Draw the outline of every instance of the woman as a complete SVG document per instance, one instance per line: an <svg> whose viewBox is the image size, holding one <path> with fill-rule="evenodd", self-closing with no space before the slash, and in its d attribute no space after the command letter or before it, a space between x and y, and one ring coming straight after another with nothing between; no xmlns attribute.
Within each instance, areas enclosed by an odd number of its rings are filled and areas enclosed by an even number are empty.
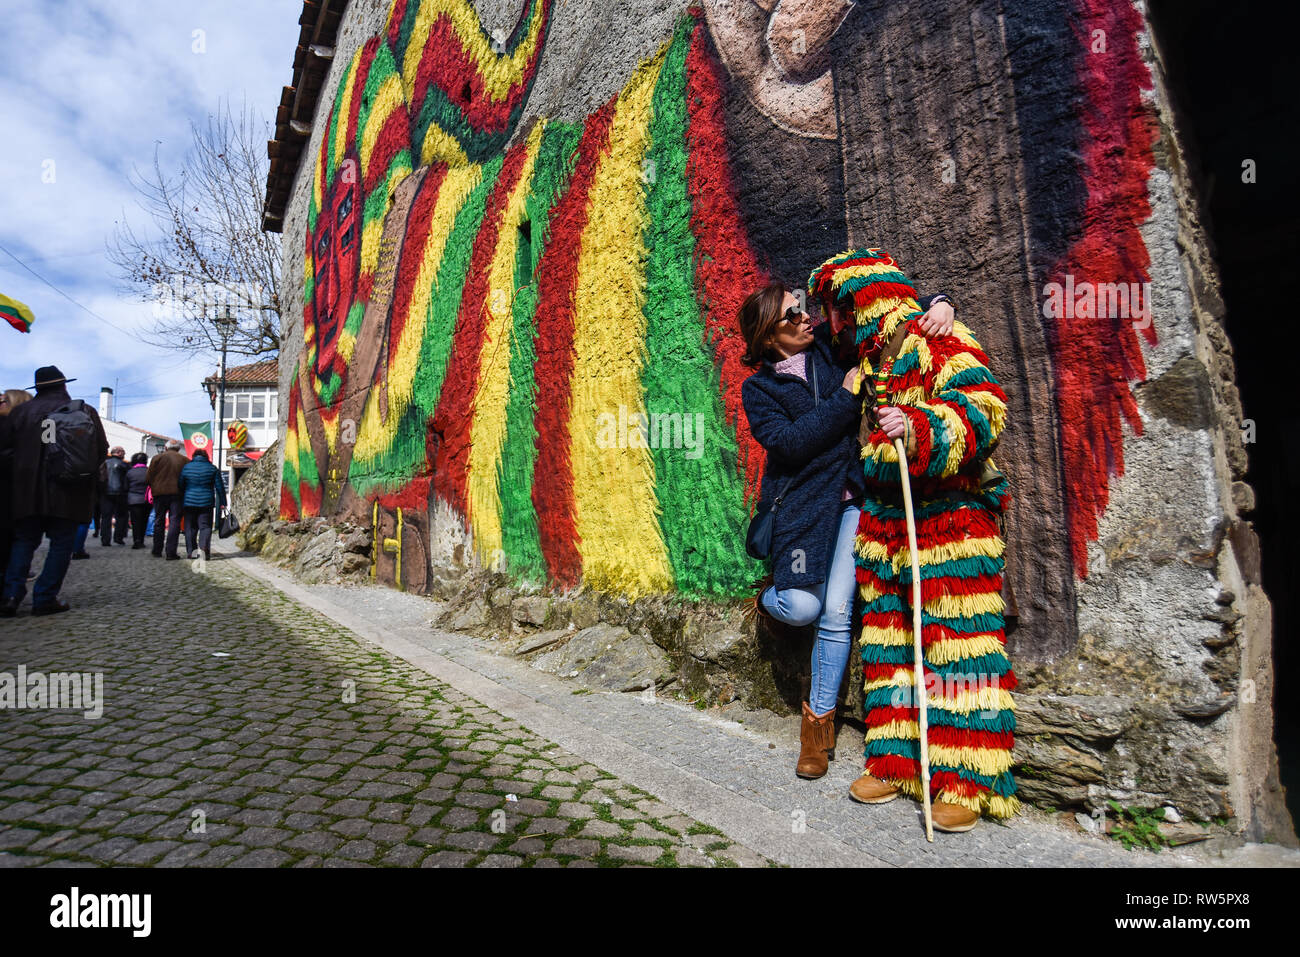
<svg viewBox="0 0 1300 957"><path fill-rule="evenodd" d="M143 549L151 503L147 475L148 455L143 452L137 452L132 456L130 466L125 477L127 501L133 540L132 549Z"/></svg>
<svg viewBox="0 0 1300 957"><path fill-rule="evenodd" d="M0 459L0 563L7 567L13 536L12 503L12 460L8 454ZM8 415L13 409L31 399L31 395L24 390L11 389L0 393L0 416Z"/></svg>
<svg viewBox="0 0 1300 957"><path fill-rule="evenodd" d="M810 277L809 288L823 302L853 311L862 368L883 404L864 425L860 471L866 485L858 534L858 579L864 604L861 639L867 732L865 772L850 788L850 797L862 803L884 803L903 793L921 797L918 711L915 706L911 560L895 439L904 440L914 508L923 601L922 638L928 723L927 737L934 827L958 833L972 829L982 814L1010 818L1019 807L1010 770L1015 718L1011 695L1017 681L1006 656L1001 592L1003 544L997 522L1008 500L1007 481L988 459L1006 423L1006 397L988 368L988 360L966 327L958 323L950 336L927 338L917 334L920 311L914 288L893 259L877 249L851 250L826 262Z"/></svg>
<svg viewBox="0 0 1300 957"><path fill-rule="evenodd" d="M803 703L797 776L821 778L834 751L834 712L851 646L850 630L855 584L853 547L863 487L857 436L862 401L856 395L859 375L854 360L838 359L833 352L829 321L814 327L792 294L774 283L749 295L737 315L748 348L742 362L759 368L742 386L742 398L752 434L768 453L758 507L768 507L778 493L784 493L772 527L772 569L755 601L756 611L766 619L797 627L819 622L813 650L809 700ZM927 333L945 334L952 328L953 312L945 296L923 300L930 309L922 324Z"/></svg>
<svg viewBox="0 0 1300 957"><path fill-rule="evenodd" d="M211 559L210 544L214 504L224 508L226 504L225 490L220 471L210 463L207 452L203 450L196 450L191 461L182 468L178 477L178 485L184 512L184 532L186 540L186 553L188 557L195 557L196 534L205 559Z"/></svg>

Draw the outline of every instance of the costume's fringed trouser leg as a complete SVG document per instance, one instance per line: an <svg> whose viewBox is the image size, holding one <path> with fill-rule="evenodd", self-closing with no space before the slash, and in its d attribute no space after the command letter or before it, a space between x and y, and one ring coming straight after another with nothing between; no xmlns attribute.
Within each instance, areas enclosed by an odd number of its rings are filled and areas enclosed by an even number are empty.
<svg viewBox="0 0 1300 957"><path fill-rule="evenodd" d="M961 805L993 817L1009 818L1020 808L1010 770L1015 722L1012 692L1017 682L1006 654L1002 599L1003 547L994 514L979 506L954 507L947 501L917 502L917 531L922 583L922 636L927 692L931 800ZM912 692L914 684L910 557L903 509L867 495L856 542L857 578L864 603L861 651L863 667L867 773L920 799L919 724Z"/></svg>

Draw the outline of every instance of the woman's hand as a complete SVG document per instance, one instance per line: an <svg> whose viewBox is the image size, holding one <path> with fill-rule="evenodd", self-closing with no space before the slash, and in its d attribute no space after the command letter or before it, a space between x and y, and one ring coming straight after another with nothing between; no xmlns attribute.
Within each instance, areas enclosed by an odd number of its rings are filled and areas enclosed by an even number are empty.
<svg viewBox="0 0 1300 957"><path fill-rule="evenodd" d="M876 413L878 423L880 428L891 440L903 437L907 427L907 418L899 408L890 406L878 409Z"/></svg>
<svg viewBox="0 0 1300 957"><path fill-rule="evenodd" d="M919 321L919 325L927 337L938 337L951 335L955 318L955 313L950 301L944 300L931 306Z"/></svg>
<svg viewBox="0 0 1300 957"><path fill-rule="evenodd" d="M861 369L855 366L846 373L841 386L854 395L858 395L858 386L862 377Z"/></svg>

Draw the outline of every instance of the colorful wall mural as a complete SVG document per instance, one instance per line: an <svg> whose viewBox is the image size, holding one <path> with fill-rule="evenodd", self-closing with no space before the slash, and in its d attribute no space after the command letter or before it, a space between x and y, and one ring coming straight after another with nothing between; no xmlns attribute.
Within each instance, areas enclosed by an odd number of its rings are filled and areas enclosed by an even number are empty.
<svg viewBox="0 0 1300 957"><path fill-rule="evenodd" d="M763 569L744 555L743 536L765 461L744 420L737 308L745 295L772 277L798 288L814 264L850 245L886 245L928 291L949 291L987 349L1013 403L999 464L1012 475L1011 566L1026 635L1047 656L1075 642L1073 582L1082 577L1112 476L1123 471L1123 427L1142 430L1129 385L1145 376L1139 337L1154 329L1086 307L1045 310L1041 290L1054 281L1145 283L1148 258L1140 235L1154 132L1141 98L1150 81L1135 45L1141 17L1124 0L1029 0L1017 7L956 2L925 7L935 29L910 37L915 5L816 0L795 4L708 3L687 9L655 54L635 67L622 89L578 122L540 118L520 127L559 4L526 0L513 33L494 41L466 0L393 0L384 29L356 51L335 93L313 170L304 246L303 347L289 392L281 516L344 516L374 529L377 577L422 591L443 513L462 523L478 561L556 588L585 584L631 597L670 590L691 598L745 595ZM928 58L944 56L975 83L925 84ZM943 134L974 109L989 115L974 137ZM897 83L910 70L915 121L899 113ZM1088 58L1094 29L1104 32L1112 57Z"/></svg>

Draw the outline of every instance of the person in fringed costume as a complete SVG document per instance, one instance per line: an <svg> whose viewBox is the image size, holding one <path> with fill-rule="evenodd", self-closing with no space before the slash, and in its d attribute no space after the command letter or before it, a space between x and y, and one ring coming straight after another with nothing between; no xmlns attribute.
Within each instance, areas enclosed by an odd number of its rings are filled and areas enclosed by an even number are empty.
<svg viewBox="0 0 1300 957"><path fill-rule="evenodd" d="M808 290L842 321L850 309L854 320L866 410L860 441L866 491L856 541L856 575L863 604L860 640L866 725L865 772L850 788L852 798L863 803L885 803L902 793L921 799L919 725L915 699L911 561L894 438L904 438L916 518L923 607L922 624L934 826L949 833L970 830L982 814L1007 819L1020 808L1010 770L1015 720L1012 695L1017 682L1005 650L1002 586L1004 544L998 522L1009 501L1008 483L989 460L1008 415L1005 394L988 368L988 360L968 328L957 321L950 336L927 339L914 325L920 314L915 288L887 252L861 248L831 258L811 273ZM901 326L906 337L894 340Z"/></svg>

